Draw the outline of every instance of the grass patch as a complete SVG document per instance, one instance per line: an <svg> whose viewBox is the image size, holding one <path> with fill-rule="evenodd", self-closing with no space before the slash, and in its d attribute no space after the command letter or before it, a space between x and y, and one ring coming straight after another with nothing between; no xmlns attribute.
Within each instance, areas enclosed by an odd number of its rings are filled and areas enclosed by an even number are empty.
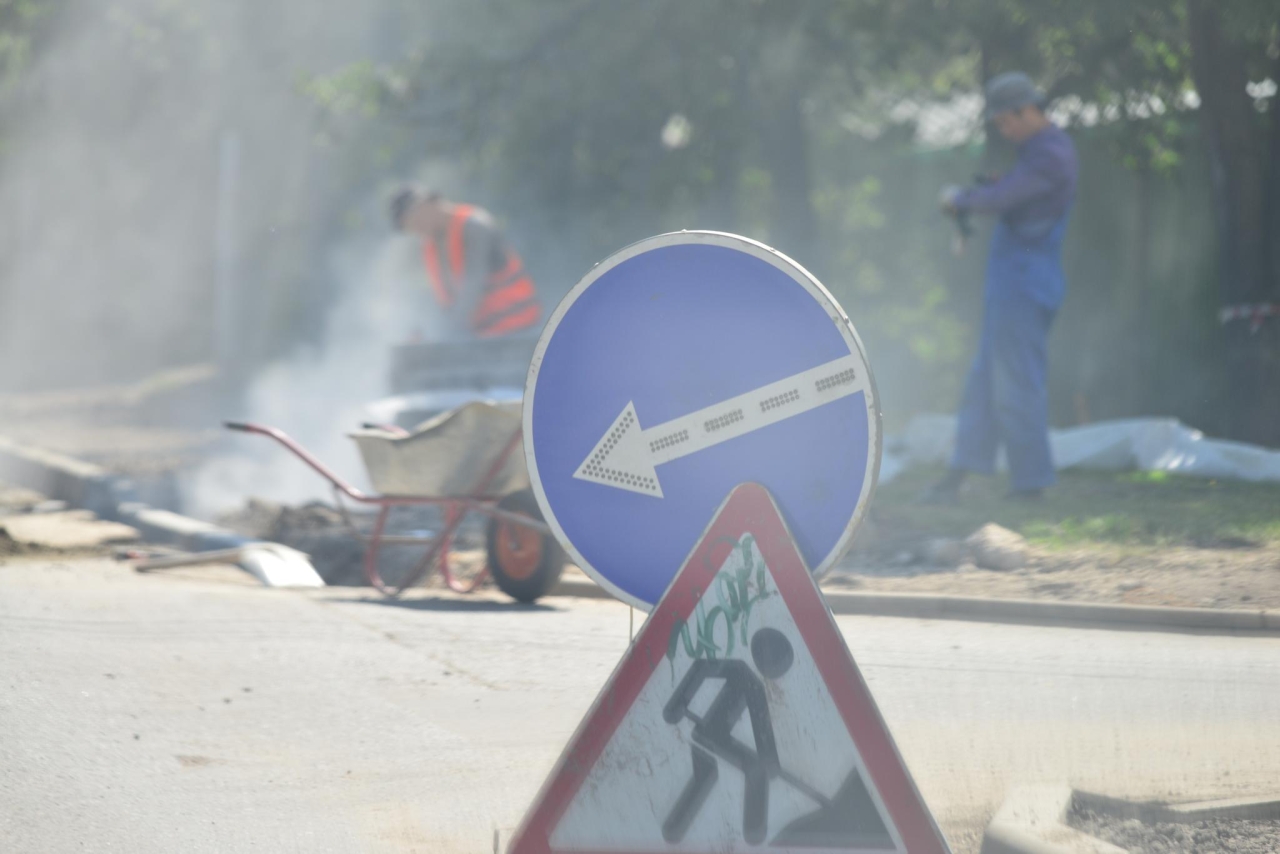
<svg viewBox="0 0 1280 854"><path fill-rule="evenodd" d="M871 506L871 517L888 542L910 541L926 537L962 537L990 521L1024 534L1032 543L1056 550L1091 545L1165 547L1245 548L1280 544L1280 485L1186 477L1160 472L1062 472L1059 483L1039 501L1010 501L1003 497L1008 488L1005 477L971 477L955 506L922 506L915 501L924 488L943 473L940 468L911 470L878 490Z"/></svg>

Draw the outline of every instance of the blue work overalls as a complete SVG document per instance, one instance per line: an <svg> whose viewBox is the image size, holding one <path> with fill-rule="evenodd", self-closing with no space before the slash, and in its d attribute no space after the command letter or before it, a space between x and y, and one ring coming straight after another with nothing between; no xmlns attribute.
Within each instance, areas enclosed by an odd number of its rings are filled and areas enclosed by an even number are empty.
<svg viewBox="0 0 1280 854"><path fill-rule="evenodd" d="M1069 211L1031 236L1018 234L1004 219L997 219L988 260L981 336L978 353L968 375L959 412L953 468L981 474L994 473L998 446L1005 448L1013 491L1030 491L1049 487L1056 479L1048 441L1047 336L1066 287L1059 256Z"/></svg>

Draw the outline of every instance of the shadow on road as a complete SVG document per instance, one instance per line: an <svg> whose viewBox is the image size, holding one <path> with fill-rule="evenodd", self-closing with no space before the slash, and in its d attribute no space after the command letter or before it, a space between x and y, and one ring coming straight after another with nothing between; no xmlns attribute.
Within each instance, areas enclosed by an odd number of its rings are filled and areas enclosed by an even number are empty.
<svg viewBox="0 0 1280 854"><path fill-rule="evenodd" d="M518 602L487 599L471 599L444 597L420 597L396 599L367 597L355 597L351 598L337 598L329 601L344 604L363 604L422 611L455 612L538 612L553 613L562 612L564 609L540 603L527 604Z"/></svg>

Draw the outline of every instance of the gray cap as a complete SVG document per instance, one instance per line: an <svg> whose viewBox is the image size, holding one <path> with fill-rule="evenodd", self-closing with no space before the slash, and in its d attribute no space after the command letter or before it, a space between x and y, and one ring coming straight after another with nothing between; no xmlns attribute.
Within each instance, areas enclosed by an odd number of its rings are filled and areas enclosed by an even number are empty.
<svg viewBox="0 0 1280 854"><path fill-rule="evenodd" d="M986 104L984 114L988 120L999 114L1019 109L1028 105L1042 106L1045 100L1043 95L1028 75L1022 72L1013 71L1000 74L991 79L986 85L985 94Z"/></svg>

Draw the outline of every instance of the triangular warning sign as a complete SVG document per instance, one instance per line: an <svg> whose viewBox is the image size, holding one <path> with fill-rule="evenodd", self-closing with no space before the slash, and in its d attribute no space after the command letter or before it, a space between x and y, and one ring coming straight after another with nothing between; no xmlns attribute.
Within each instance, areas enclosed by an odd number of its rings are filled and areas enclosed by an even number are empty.
<svg viewBox="0 0 1280 854"><path fill-rule="evenodd" d="M509 854L655 854L659 852L897 852L901 854L945 854L949 849L913 783L835 623L768 492L757 484L744 484L732 492L650 616L572 739L513 839Z"/></svg>

